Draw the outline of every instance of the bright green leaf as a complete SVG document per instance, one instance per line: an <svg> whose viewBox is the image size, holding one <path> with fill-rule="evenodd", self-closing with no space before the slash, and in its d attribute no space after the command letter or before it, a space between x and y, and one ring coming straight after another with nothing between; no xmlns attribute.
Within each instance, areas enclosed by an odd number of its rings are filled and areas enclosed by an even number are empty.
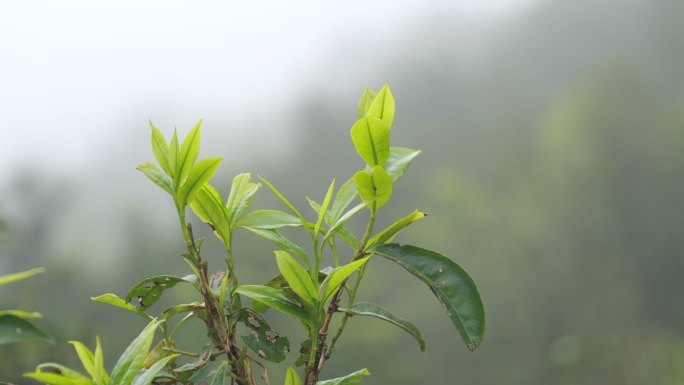
<svg viewBox="0 0 684 385"><path fill-rule="evenodd" d="M93 381L80 373L65 366L53 363L45 363L37 366L35 371L31 373L26 373L22 376L32 378L47 385L96 385Z"/></svg>
<svg viewBox="0 0 684 385"><path fill-rule="evenodd" d="M293 254L297 257L308 266L312 265L306 253L303 249L286 238L275 229L261 229L250 227L246 227L244 228L258 235L271 241L280 247L284 250L289 252Z"/></svg>
<svg viewBox="0 0 684 385"><path fill-rule="evenodd" d="M201 119L189 133L184 140L181 147L176 167L179 183L183 183L188 176L194 165L199 153L200 147L200 130L202 122Z"/></svg>
<svg viewBox="0 0 684 385"><path fill-rule="evenodd" d="M157 185L169 193L173 198L174 194L174 188L173 183L169 177L162 173L162 171L155 165L151 163L146 163L138 166L137 169L142 172L152 181Z"/></svg>
<svg viewBox="0 0 684 385"><path fill-rule="evenodd" d="M314 233L317 237L328 210L329 205L332 199L334 188L335 182L334 178L325 196L322 204L318 213L318 216L316 224L314 228Z"/></svg>
<svg viewBox="0 0 684 385"><path fill-rule="evenodd" d="M276 210L254 210L243 216L235 225L238 227L245 227L259 229L275 229L290 226L301 226L301 221L297 218L284 212Z"/></svg>
<svg viewBox="0 0 684 385"><path fill-rule="evenodd" d="M310 323L310 316L308 312L298 304L288 298L281 292L271 287L259 285L242 285L236 289L236 293L243 295L252 299L263 303L275 310L285 314L293 316L307 323Z"/></svg>
<svg viewBox="0 0 684 385"><path fill-rule="evenodd" d="M247 173L243 173L234 177L226 206L228 211L231 224L234 224L247 209L250 205L257 191L260 187L260 184L251 182L251 174Z"/></svg>
<svg viewBox="0 0 684 385"><path fill-rule="evenodd" d="M275 251L276 259L279 270L291 288L300 298L313 307L317 306L318 300L318 293L309 273L287 253L283 251Z"/></svg>
<svg viewBox="0 0 684 385"><path fill-rule="evenodd" d="M179 144L177 135L177 131L174 127L174 130L171 141L169 144L168 153L168 157L169 167L172 172L171 176L174 181L174 186L179 187L181 183L178 172Z"/></svg>
<svg viewBox="0 0 684 385"><path fill-rule="evenodd" d="M302 225L304 225L308 222L305 219L287 199L272 185L266 180L262 176L260 178L267 186L280 201L298 218L300 219Z"/></svg>
<svg viewBox="0 0 684 385"><path fill-rule="evenodd" d="M359 120L351 127L351 139L356 150L363 160L371 167L378 165L383 166L387 161L390 155L389 150L389 128L386 123L379 119L374 117L367 117Z"/></svg>
<svg viewBox="0 0 684 385"><path fill-rule="evenodd" d="M170 361L178 357L178 354L174 354L164 357L159 360L146 370L139 376L135 380L131 385L148 385L152 383L156 376L158 372L162 370L168 363Z"/></svg>
<svg viewBox="0 0 684 385"><path fill-rule="evenodd" d="M333 270L323 282L321 286L322 288L327 282L327 286L324 295L322 296L321 303L325 303L333 297L334 295L351 275L361 267L368 262L371 257L370 256L354 261L346 265L337 268Z"/></svg>
<svg viewBox="0 0 684 385"><path fill-rule="evenodd" d="M212 178L222 159L216 158L208 158L200 161L193 167L187 179L180 188L177 196L179 204L184 207L194 199L195 195L199 193L205 184Z"/></svg>
<svg viewBox="0 0 684 385"><path fill-rule="evenodd" d="M97 302L106 304L117 307L124 310L135 313L149 320L153 318L148 315L134 306L128 303L114 294L107 293L97 297L91 297L91 300Z"/></svg>
<svg viewBox="0 0 684 385"><path fill-rule="evenodd" d="M153 153L157 161L162 169L166 174L168 176L173 179L174 173L169 165L168 152L168 146L166 142L162 133L155 127L151 121L149 123L152 131L151 140Z"/></svg>
<svg viewBox="0 0 684 385"><path fill-rule="evenodd" d="M11 343L29 341L40 341L52 343L53 339L43 331L36 326L31 322L25 319L8 314L0 316L0 345Z"/></svg>
<svg viewBox="0 0 684 385"><path fill-rule="evenodd" d="M419 344L421 351L425 351L425 343L420 334L419 330L410 322L394 314L389 310L379 305L366 302L360 302L355 304L350 308L341 308L338 310L348 314L353 315L369 316L384 320L393 324L401 328L413 336Z"/></svg>
<svg viewBox="0 0 684 385"><path fill-rule="evenodd" d="M294 368L288 367L286 374L285 381L285 385L302 385L302 383Z"/></svg>
<svg viewBox="0 0 684 385"><path fill-rule="evenodd" d="M376 95L368 109L367 116L370 116L378 118L385 122L389 128L391 128L395 114L395 101L388 84L386 83Z"/></svg>
<svg viewBox="0 0 684 385"><path fill-rule="evenodd" d="M20 310L0 310L0 316L6 315L10 315L23 319L27 320L32 319L42 318L41 314L37 312L31 312Z"/></svg>
<svg viewBox="0 0 684 385"><path fill-rule="evenodd" d="M342 230L347 221L359 212L365 208L367 204L364 201L351 209L341 217L337 221L337 222L332 225L323 238L322 242L324 242L328 239L336 234L341 230Z"/></svg>
<svg viewBox="0 0 684 385"><path fill-rule="evenodd" d="M444 255L428 250L409 245L386 244L376 246L369 251L395 262L427 284L445 307L449 316L466 344L467 348L472 351L478 347L482 341L485 329L485 314L483 304L476 286L471 277L460 266Z"/></svg>
<svg viewBox="0 0 684 385"><path fill-rule="evenodd" d="M159 324L157 320L152 320L143 330L129 345L124 352L119 358L112 371L110 384L115 385L129 385L133 380L141 369L144 361L150 349L154 336L155 331Z"/></svg>
<svg viewBox="0 0 684 385"><path fill-rule="evenodd" d="M103 378L98 376L102 373L98 370L96 370L95 361L95 356L86 346L81 343L77 341L69 341L69 343L73 345L76 352L83 367L95 382L96 384L101 385Z"/></svg>
<svg viewBox="0 0 684 385"><path fill-rule="evenodd" d="M375 92L366 87L362 96L359 101L358 106L358 111L357 118L360 119L366 117L368 111L370 107L373 100L376 96Z"/></svg>
<svg viewBox="0 0 684 385"><path fill-rule="evenodd" d="M392 178L385 172L383 168L379 166L375 166L371 172L365 171L359 171L354 176L354 180L360 196L367 204L372 211L376 211L383 207L390 199L392 192Z"/></svg>
<svg viewBox="0 0 684 385"><path fill-rule="evenodd" d="M428 215L416 210L416 211L394 223L390 226L371 238L367 244L367 249L377 244L381 244L391 242L394 237L400 232L408 226L413 223L423 219Z"/></svg>
<svg viewBox="0 0 684 385"><path fill-rule="evenodd" d="M384 167L387 173L395 182L402 177L413 160L422 153L422 151L401 147L390 147L390 155L387 162Z"/></svg>
<svg viewBox="0 0 684 385"><path fill-rule="evenodd" d="M0 276L0 286L6 285L26 279L37 274L45 272L45 269L41 267L36 268L21 272L4 275Z"/></svg>
<svg viewBox="0 0 684 385"><path fill-rule="evenodd" d="M364 376L369 376L370 372L366 369L363 369L356 372L350 374L346 376L333 379L329 380L321 381L316 382L316 385L359 385L361 381Z"/></svg>
<svg viewBox="0 0 684 385"><path fill-rule="evenodd" d="M331 222L327 224L331 225L340 218L343 212L351 203L358 194L353 178L351 178L344 183L337 193L331 209L330 210L330 218Z"/></svg>
<svg viewBox="0 0 684 385"><path fill-rule="evenodd" d="M228 242L230 238L230 222L228 210L224 204L220 195L209 183L206 183L196 196L194 200L190 203L191 208L200 219L211 226L216 236L224 243Z"/></svg>

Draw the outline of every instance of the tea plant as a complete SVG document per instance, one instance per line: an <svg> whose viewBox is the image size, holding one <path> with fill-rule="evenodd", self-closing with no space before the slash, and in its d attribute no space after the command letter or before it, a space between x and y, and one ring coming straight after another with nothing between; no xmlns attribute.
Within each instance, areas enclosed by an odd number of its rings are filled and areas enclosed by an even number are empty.
<svg viewBox="0 0 684 385"><path fill-rule="evenodd" d="M52 338L32 322L32 320L41 317L41 313L21 310L0 310L0 345L19 342L34 341L53 342ZM0 287L23 280L46 271L42 268L36 268L26 271L0 276Z"/></svg>
<svg viewBox="0 0 684 385"><path fill-rule="evenodd" d="M222 160L215 158L197 160L200 147L200 123L180 143L175 130L169 143L152 123L152 149L158 164L144 163L137 168L169 195L177 214L186 249L181 255L191 274L184 277L158 276L145 279L133 287L124 298L109 293L92 299L118 307L148 319L150 324L143 333L149 342L156 327L163 338L147 356L146 365L130 366L135 371L142 370L135 384L151 381L158 384L185 383L255 385L261 383L270 384L266 362L282 362L291 348L289 340L272 329L262 314L269 308L289 316L303 327L309 338L301 342L296 366L302 366L303 378L291 366L286 373L285 385L356 385L370 372L362 369L340 378L318 381L322 370L335 351L335 347L352 315L376 317L401 328L414 337L423 351L425 344L416 326L377 304L356 301L367 264L380 257L394 262L425 283L438 298L469 350L473 350L482 342L485 322L483 305L474 282L461 267L442 254L415 246L392 243L395 237L408 226L425 218L425 213L416 210L377 232L376 219L391 198L394 185L421 151L402 147L390 147L390 135L395 113L395 101L387 84L377 93L366 90L358 105L358 119L351 128L351 142L366 166L337 189L334 179L320 202L307 198L315 216L304 215L265 178L260 179L288 210L259 209L247 212L262 183L254 183L249 173L236 176L226 199L209 183ZM277 245L275 261L280 274L261 285L241 284L234 262L234 242L239 231L250 231ZM124 380L106 376L101 364L99 342L95 355L77 343L79 355L90 360L84 366L93 379L70 377L63 370L49 379L34 373L28 375L47 384L130 384ZM219 263L219 259L205 256L202 249L203 240L196 238L187 215L188 209L210 227L223 249L222 267L211 273L208 262ZM174 335L192 319L199 319L207 329L207 345L202 351L194 352L178 348ZM175 305L151 317L149 310L167 289L181 285L194 288L199 299L195 302ZM289 240L280 231L286 227L297 227L309 235L308 249ZM346 227L347 222L356 215L368 215L366 228L359 238ZM338 249L338 242L345 242L354 251L348 255ZM332 327L334 318L339 318L336 329ZM244 302L251 298L250 307Z"/></svg>

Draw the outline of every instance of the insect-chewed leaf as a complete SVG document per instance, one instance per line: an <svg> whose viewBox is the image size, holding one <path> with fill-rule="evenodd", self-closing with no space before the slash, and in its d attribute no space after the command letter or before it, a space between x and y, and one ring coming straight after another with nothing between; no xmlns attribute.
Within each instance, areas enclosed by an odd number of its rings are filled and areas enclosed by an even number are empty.
<svg viewBox="0 0 684 385"><path fill-rule="evenodd" d="M254 210L243 216L235 225L237 227L242 227L260 229L275 229L292 226L301 226L302 224L300 220L296 217L281 211L275 210Z"/></svg>
<svg viewBox="0 0 684 385"><path fill-rule="evenodd" d="M4 275L0 276L0 286L6 285L26 279L37 274L45 272L45 269L41 267L36 268L21 272Z"/></svg>
<svg viewBox="0 0 684 385"><path fill-rule="evenodd" d="M329 380L321 381L316 382L316 385L359 385L364 376L369 376L370 372L366 369L363 369L356 372L350 374L346 376L333 379Z"/></svg>
<svg viewBox="0 0 684 385"><path fill-rule="evenodd" d="M243 323L251 331L246 335L241 335L241 337L248 347L262 358L270 362L280 363L286 358L286 354L290 349L289 341L287 337L282 337L270 327L266 321L257 314L247 311L240 311L237 317L239 322Z"/></svg>
<svg viewBox="0 0 684 385"><path fill-rule="evenodd" d="M367 112L367 116L371 116L376 117L384 121L388 127L391 127L395 116L395 101L388 84L385 84L372 101Z"/></svg>
<svg viewBox="0 0 684 385"><path fill-rule="evenodd" d="M360 119L366 116L369 109L373 100L377 94L368 88L366 88L362 96L359 101L358 106L358 113L357 118Z"/></svg>
<svg viewBox="0 0 684 385"><path fill-rule="evenodd" d="M377 244L382 244L390 241L400 232L412 223L421 220L428 215L424 213L417 210L412 213L396 222L370 239L367 244L367 248L371 248L373 246Z"/></svg>
<svg viewBox="0 0 684 385"><path fill-rule="evenodd" d="M32 341L40 341L52 343L53 339L31 322L25 319L9 314L0 315L0 345L17 342Z"/></svg>
<svg viewBox="0 0 684 385"><path fill-rule="evenodd" d="M375 117L367 117L359 120L351 127L351 137L353 145L360 156L368 165L372 167L378 165L383 166L387 161L389 157L390 140L389 139L389 128L385 122Z"/></svg>
<svg viewBox="0 0 684 385"><path fill-rule="evenodd" d="M189 279L171 276L155 276L144 280L137 283L134 287L130 289L126 296L125 301L129 303L135 302L135 304L139 309L144 310L151 306L159 300L164 290L171 288L178 284L183 282L188 283L192 282Z"/></svg>
<svg viewBox="0 0 684 385"><path fill-rule="evenodd" d="M178 203L183 207L192 201L196 195L208 181L212 178L222 159L216 158L208 158L200 161L193 167L187 179L180 188L177 195Z"/></svg>
<svg viewBox="0 0 684 385"><path fill-rule="evenodd" d="M384 167L387 173L395 182L401 178L415 158L422 153L422 151L401 147L390 147L390 155L387 162Z"/></svg>
<svg viewBox="0 0 684 385"><path fill-rule="evenodd" d="M485 328L485 314L483 304L476 286L471 277L457 264L445 256L433 251L409 245L385 244L376 246L369 251L395 262L427 284L445 307L448 315L459 332L469 350L475 350L482 341Z"/></svg>
<svg viewBox="0 0 684 385"><path fill-rule="evenodd" d="M176 169L178 177L179 183L183 183L188 176L194 165L199 153L200 147L200 130L202 122L201 119L185 138L180 148L180 152L178 155L178 159Z"/></svg>
<svg viewBox="0 0 684 385"><path fill-rule="evenodd" d="M338 310L348 314L353 315L369 316L384 320L397 326L404 330L413 336L419 344L421 351L425 351L425 343L421 336L419 331L414 324L394 314L389 310L379 305L366 302L360 302L355 304L350 308L341 308Z"/></svg>

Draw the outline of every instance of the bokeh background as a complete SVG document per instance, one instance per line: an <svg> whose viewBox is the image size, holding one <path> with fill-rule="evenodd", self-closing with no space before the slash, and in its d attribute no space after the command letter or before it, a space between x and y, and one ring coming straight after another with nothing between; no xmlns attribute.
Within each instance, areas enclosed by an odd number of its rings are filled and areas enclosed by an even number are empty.
<svg viewBox="0 0 684 385"><path fill-rule="evenodd" d="M145 322L88 298L108 291L123 296L135 282L155 274L186 274L179 256L183 246L170 200L134 168L153 159L149 144L149 118L168 136L175 126L184 135L200 118L204 119L202 155L225 157L214 183L225 192L233 175L246 171L266 177L305 211L304 194L320 200L332 176L344 181L361 166L348 137L358 99L366 86L377 90L388 80L398 103L392 144L424 149L399 184L381 222L386 224L418 207L431 215L402 234L399 240L439 250L465 267L478 282L489 316L485 343L474 353L467 352L436 299L425 286L391 264L377 259L370 268L359 298L383 304L416 323L428 344L424 354L409 336L374 319L353 319L324 375L330 377L366 367L373 373L364 384L494 384L525 385L684 384L684 2L673 0L481 0L184 2L180 1L7 1L0 6L0 274L44 265L48 272L28 281L0 289L0 307L42 311L41 325L55 336L57 343L0 346L0 379L26 383L20 374L47 360L78 366L68 339L93 345L96 334L104 341L108 368ZM239 239L237 267L250 283L262 282L276 272L271 244L246 234ZM272 322L291 334L295 351L299 333L292 323L271 313ZM254 203L263 207L281 208L263 188ZM189 347L202 337L197 325L183 334ZM180 288L165 294L168 303L191 298ZM282 383L282 365L271 372L274 383Z"/></svg>

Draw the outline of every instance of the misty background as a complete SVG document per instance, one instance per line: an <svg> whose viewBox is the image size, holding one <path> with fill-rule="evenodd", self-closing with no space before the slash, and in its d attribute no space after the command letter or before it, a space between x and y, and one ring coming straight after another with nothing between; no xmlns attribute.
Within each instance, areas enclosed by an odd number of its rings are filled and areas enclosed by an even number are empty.
<svg viewBox="0 0 684 385"><path fill-rule="evenodd" d="M108 291L123 296L134 283L156 274L186 275L186 269L178 256L184 247L170 199L134 168L152 159L148 119L169 136L175 126L182 136L203 118L201 157L225 157L213 182L225 195L233 176L244 171L267 178L302 211L308 210L304 195L320 200L333 177L343 182L362 166L349 140L362 90L389 82L398 105L391 144L424 150L399 183L379 222L382 226L419 208L431 215L401 234L397 241L434 249L451 257L471 274L480 288L488 316L485 340L477 352L468 353L438 301L422 283L387 261L374 260L357 299L382 304L417 324L428 346L422 354L412 337L377 320L354 317L322 376L330 378L366 367L373 373L363 384L553 384L684 384L684 102L684 2L673 0L559 0L278 2L84 1L10 1L0 6L0 275L42 265L48 272L24 282L0 288L0 307L41 311L40 325L57 339L54 345L34 343L0 346L0 379L31 384L19 376L44 361L57 361L79 369L70 339L94 346L96 334L102 339L108 369L146 322L130 314L89 300ZM237 237L236 266L245 283L261 283L276 273L271 243L241 232ZM285 367L296 359L300 332L294 323L270 313L273 324L290 337L294 351L270 372L274 384L281 383ZM180 287L169 291L153 310L193 297ZM282 209L265 188L260 190L253 207ZM202 337L200 324L181 335L189 346ZM217 250L209 267L219 268L221 257Z"/></svg>

